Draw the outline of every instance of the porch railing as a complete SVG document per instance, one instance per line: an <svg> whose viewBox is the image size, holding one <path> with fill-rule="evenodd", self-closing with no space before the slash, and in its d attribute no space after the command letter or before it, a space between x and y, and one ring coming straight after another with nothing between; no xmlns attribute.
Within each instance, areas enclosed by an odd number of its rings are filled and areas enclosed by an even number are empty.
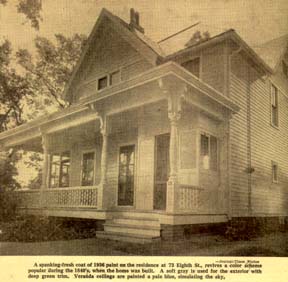
<svg viewBox="0 0 288 282"><path fill-rule="evenodd" d="M177 209L181 211L193 211L197 212L222 210L225 209L225 195L224 191L219 190L215 191L209 189L205 189L201 187L189 185L179 185L178 194Z"/></svg>
<svg viewBox="0 0 288 282"><path fill-rule="evenodd" d="M88 187L77 187L59 188L55 188L39 190L34 190L16 191L14 192L17 198L18 206L24 208L44 208L63 207L96 208L97 206L97 198L98 186L90 186Z"/></svg>

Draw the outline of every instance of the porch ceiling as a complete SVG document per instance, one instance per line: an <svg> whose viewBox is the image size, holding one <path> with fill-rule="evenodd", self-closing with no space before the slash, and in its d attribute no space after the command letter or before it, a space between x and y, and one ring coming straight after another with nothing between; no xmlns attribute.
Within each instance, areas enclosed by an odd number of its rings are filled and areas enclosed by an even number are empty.
<svg viewBox="0 0 288 282"><path fill-rule="evenodd" d="M227 110L229 112L237 112L240 108L228 98L216 90L201 81L179 65L173 62L169 62L147 71L136 77L105 89L96 95L94 94L82 100L78 103L68 108L50 115L41 117L23 125L0 134L0 146L9 147L17 146L21 144L29 143L33 140L40 140L42 134L49 134L69 128L76 127L100 118L99 113L103 115L124 111L128 109L150 103L156 102L163 99L167 99L165 92L161 90L159 81L169 81L169 84L179 85L179 83L192 91L194 96L198 96L200 100L198 102L202 99ZM113 105L114 109L105 106L105 101L111 101L107 104ZM90 105L95 105L95 110L90 109ZM180 92L170 94L182 95ZM191 103L197 103L190 98ZM129 98L130 104L128 101L124 96Z"/></svg>

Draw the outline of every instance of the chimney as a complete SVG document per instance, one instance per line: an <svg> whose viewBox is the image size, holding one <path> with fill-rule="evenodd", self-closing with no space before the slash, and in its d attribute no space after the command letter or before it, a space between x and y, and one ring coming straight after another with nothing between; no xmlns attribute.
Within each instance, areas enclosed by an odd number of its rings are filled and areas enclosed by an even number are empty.
<svg viewBox="0 0 288 282"><path fill-rule="evenodd" d="M130 25L129 23L130 28L135 29L136 29L142 33L144 33L144 28L140 26L140 18L139 13L132 8L130 10Z"/></svg>

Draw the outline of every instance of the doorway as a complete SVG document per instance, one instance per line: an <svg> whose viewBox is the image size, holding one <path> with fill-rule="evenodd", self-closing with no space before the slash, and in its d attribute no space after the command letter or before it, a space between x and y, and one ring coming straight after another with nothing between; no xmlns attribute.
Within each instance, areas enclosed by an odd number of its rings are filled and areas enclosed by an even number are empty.
<svg viewBox="0 0 288 282"><path fill-rule="evenodd" d="M170 138L170 134L165 134L159 135L155 137L155 164L154 187L154 195L153 206L155 210L166 210L166 203L167 183L170 169L169 162L169 152Z"/></svg>

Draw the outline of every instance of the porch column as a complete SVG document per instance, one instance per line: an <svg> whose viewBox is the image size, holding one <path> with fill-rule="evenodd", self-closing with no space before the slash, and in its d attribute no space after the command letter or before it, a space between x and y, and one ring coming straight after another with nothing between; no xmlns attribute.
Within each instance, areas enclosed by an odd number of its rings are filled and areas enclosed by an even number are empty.
<svg viewBox="0 0 288 282"><path fill-rule="evenodd" d="M102 209L106 207L105 197L107 182L106 176L107 170L107 153L108 135L107 124L106 117L105 117L103 118L102 119L101 126L101 130L100 131L102 135L102 143L101 162L101 180L98 191L98 196L97 205L98 209Z"/></svg>
<svg viewBox="0 0 288 282"><path fill-rule="evenodd" d="M48 187L49 164L48 144L48 139L46 134L42 135L42 140L43 156L43 160L42 177L42 183L41 190L43 189L47 189Z"/></svg>
<svg viewBox="0 0 288 282"><path fill-rule="evenodd" d="M170 145L169 150L170 158L170 172L169 179L167 185L167 193L166 212L173 212L176 210L177 196L178 172L178 157L179 145L178 124L181 116L180 105L180 100L177 99L176 101L170 101L171 105L169 106L168 113L168 117L170 121L171 130L170 133Z"/></svg>

